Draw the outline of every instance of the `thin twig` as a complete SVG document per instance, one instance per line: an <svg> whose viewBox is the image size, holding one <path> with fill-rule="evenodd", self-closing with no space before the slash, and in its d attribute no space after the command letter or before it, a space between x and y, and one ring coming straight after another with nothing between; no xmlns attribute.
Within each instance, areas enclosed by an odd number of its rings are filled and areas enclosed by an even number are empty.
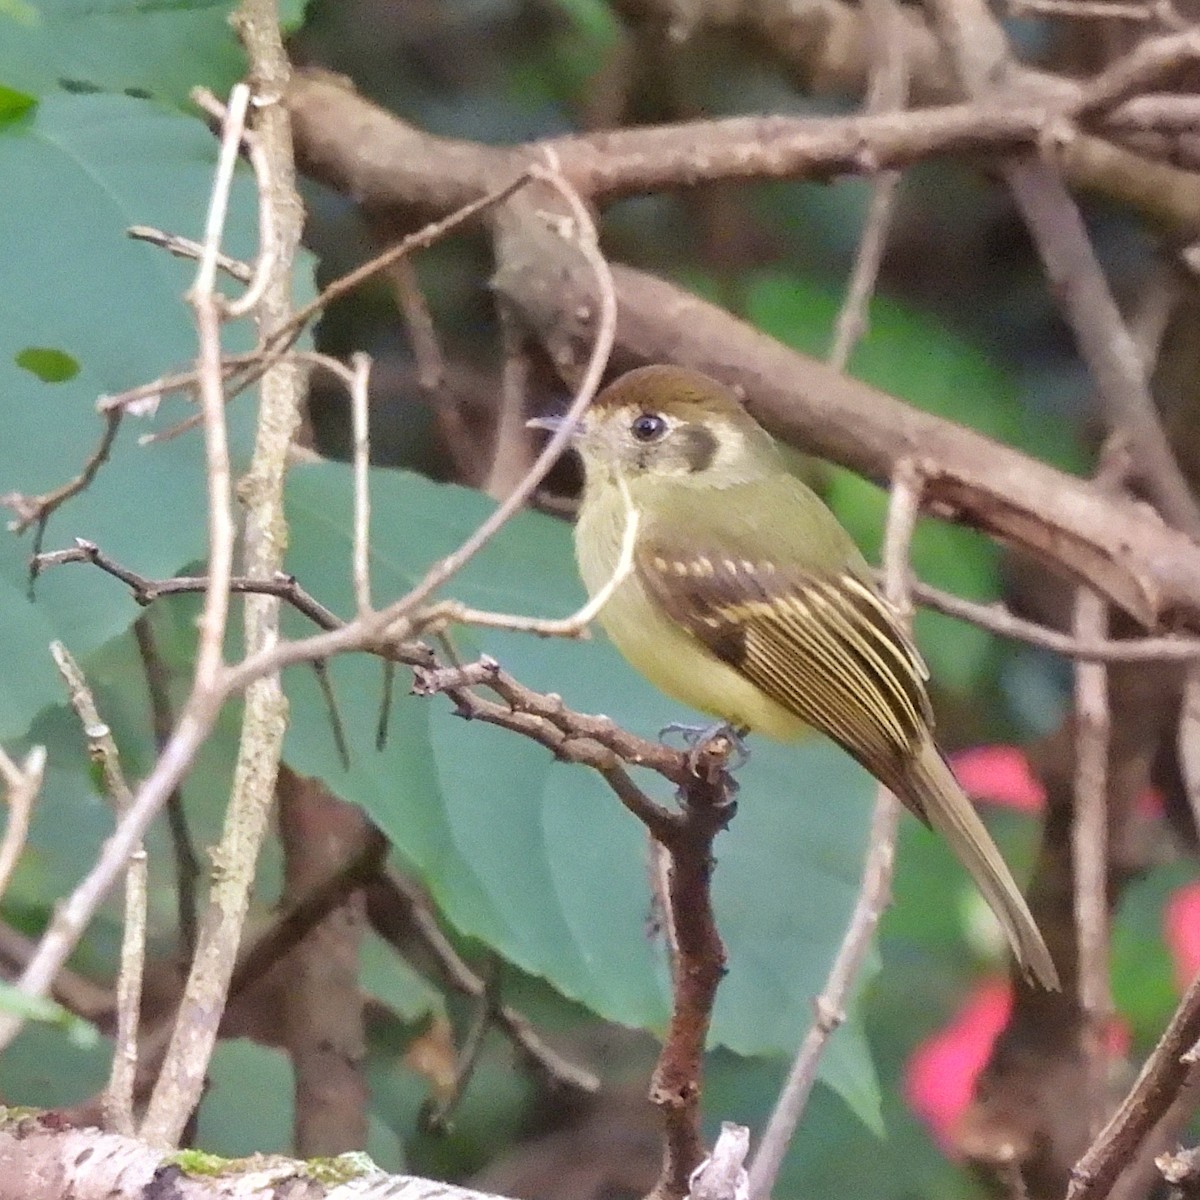
<svg viewBox="0 0 1200 1200"><path fill-rule="evenodd" d="M369 391L371 359L363 353L353 356L352 376L349 390L352 413L354 503L353 520L352 575L358 616L365 619L372 611L370 569L370 458Z"/></svg>
<svg viewBox="0 0 1200 1200"><path fill-rule="evenodd" d="M421 1124L424 1130L435 1133L446 1133L454 1113L458 1108L479 1063L486 1037L495 1022L500 1005L499 983L500 979L499 963L493 954L489 974L480 994L476 997L475 1012L455 1062L454 1080L447 1094L432 1099L421 1114Z"/></svg>
<svg viewBox="0 0 1200 1200"><path fill-rule="evenodd" d="M1047 162L1033 160L1010 163L1003 172L1041 257L1053 293L1058 299L1103 402L1109 432L1128 434L1137 477L1166 520L1194 536L1200 536L1200 508L1181 470L1161 424L1138 347L1122 317L1090 241L1081 214L1059 175Z"/></svg>
<svg viewBox="0 0 1200 1200"><path fill-rule="evenodd" d="M222 663L224 634L227 625L235 533L232 510L230 458L225 421L220 334L221 314L215 291L216 261L222 240L232 180L250 96L249 88L239 83L231 93L205 230L204 249L188 299L194 310L199 344L198 363L200 403L204 418L206 477L209 515L209 584L199 625L194 687L197 692L213 693Z"/></svg>
<svg viewBox="0 0 1200 1200"><path fill-rule="evenodd" d="M237 299L226 301L224 307L226 319L234 319L248 314L256 309L272 279L279 250L279 239L276 229L276 205L264 201L258 205L259 231L259 250L246 290ZM241 135L242 145L253 170L258 194L263 197L267 195L272 177L272 170L261 141L255 132L244 128ZM219 126L226 121L226 109L209 89L197 86L190 94L191 100L211 115ZM218 250L218 260L226 257Z"/></svg>
<svg viewBox="0 0 1200 1200"><path fill-rule="evenodd" d="M139 844L130 856L126 877L124 923L116 992L117 1017L114 1055L103 1103L107 1127L126 1136L135 1133L134 1088L138 1063L138 1036L147 932L148 872L145 848ZM120 763L118 748L108 726L101 720L92 693L80 668L61 642L51 642L50 651L87 738L89 758L99 766L105 790L118 820L129 810L133 797Z"/></svg>
<svg viewBox="0 0 1200 1200"><path fill-rule="evenodd" d="M1153 3L1123 3L1118 0L1009 0L1008 7L1013 16L1019 16L1031 13L1046 13L1076 19L1119 19L1146 21L1154 16Z"/></svg>
<svg viewBox="0 0 1200 1200"><path fill-rule="evenodd" d="M197 886L201 873L201 865L189 827L181 789L175 788L168 799L166 809L174 855L178 929L180 959L188 962L195 951L197 933ZM143 614L134 623L133 628L147 685L156 753L161 753L170 736L174 719L164 665L156 647L149 614Z"/></svg>
<svg viewBox="0 0 1200 1200"><path fill-rule="evenodd" d="M405 257L397 259L387 267L386 274L391 283L398 307L408 332L410 344L417 368L417 383L423 390L432 392L440 386L445 374L445 364L434 323L424 296L416 269L411 259Z"/></svg>
<svg viewBox="0 0 1200 1200"><path fill-rule="evenodd" d="M477 215L501 203L530 182L532 175L526 172L464 205L441 220L432 222L333 282L314 299L290 316L286 323L273 332L263 347L251 353L227 356L224 369L225 375L241 375L230 383L231 396L238 394L258 380L268 368L287 356L305 325L311 318L367 280L417 250L428 247ZM99 399L97 407L102 413L117 409L163 391L195 388L198 381L194 372L185 372ZM193 421L180 423L175 432L192 427Z"/></svg>
<svg viewBox="0 0 1200 1200"><path fill-rule="evenodd" d="M1177 749L1185 791L1198 837L1200 837L1200 667L1194 666L1188 671L1182 694L1177 739Z"/></svg>
<svg viewBox="0 0 1200 1200"><path fill-rule="evenodd" d="M599 293L599 312L593 348L572 402L562 421L524 477L498 507L458 549L434 566L416 586L391 609L397 616L410 612L448 579L462 569L527 502L550 469L567 447L580 417L598 389L608 362L615 336L617 315L616 296L609 268L599 249L597 232L589 212L576 191L558 170L556 161L551 157L549 166L533 168L529 173L556 189L570 208L573 219L573 242L593 270Z"/></svg>
<svg viewBox="0 0 1200 1200"><path fill-rule="evenodd" d="M4 785L8 812L3 839L0 843L0 899L4 896L27 839L33 807L41 787L46 761L45 746L35 746L27 755L20 767L0 747L0 777Z"/></svg>
<svg viewBox="0 0 1200 1200"><path fill-rule="evenodd" d="M368 915L374 929L401 954L408 958L410 939L415 940L436 964L438 979L463 995L478 999L483 995L487 985L469 966L440 928L422 894L398 872L390 868L383 871L368 892ZM510 1041L527 1063L554 1089L567 1089L586 1095L595 1094L601 1083L593 1073L566 1059L541 1039L525 1016L502 1003L496 1006L493 1015L495 1025Z"/></svg>
<svg viewBox="0 0 1200 1200"><path fill-rule="evenodd" d="M12 492L0 495L0 506L12 508L18 516L8 524L9 531L20 534L36 523L40 528L35 554L41 550L40 536L49 518L58 507L88 487L101 467L108 459L118 431L121 418L119 413L105 414L105 427L96 447L75 477L49 492L34 497Z"/></svg>
<svg viewBox="0 0 1200 1200"><path fill-rule="evenodd" d="M1000 603L980 603L956 596L916 580L913 585L913 596L921 604L931 609L978 626L999 636L1024 643L1074 659L1091 662L1188 662L1200 659L1200 638L1173 635L1122 640L1086 640L1018 617Z"/></svg>
<svg viewBox="0 0 1200 1200"><path fill-rule="evenodd" d="M879 272L901 177L900 171L884 171L875 179L865 225L858 244L854 266L836 325L833 344L828 356L829 364L838 370L844 370L858 341L867 330L869 304ZM908 69L903 50L903 16L894 0L864 0L864 10L867 16L872 58L875 64L865 107L868 112L882 112L903 109L908 97Z"/></svg>
<svg viewBox="0 0 1200 1200"><path fill-rule="evenodd" d="M1072 853L1075 889L1074 900L1079 976L1079 998L1083 1016L1083 1050L1088 1066L1088 1094L1084 1099L1090 1111L1090 1131L1094 1137L1107 1111L1108 1056L1105 1038L1113 1010L1109 979L1107 770L1110 721L1106 667L1097 663L1078 663L1075 668L1076 754L1074 819L1072 830ZM1091 588L1081 587L1076 596L1074 633L1082 639L1102 638L1107 626L1107 605Z"/></svg>
<svg viewBox="0 0 1200 1200"><path fill-rule="evenodd" d="M924 607L975 625L991 633L1074 659L1101 662L1189 662L1200 659L1200 638L1174 635L1116 640L1085 640L1015 616L1001 602L984 603L961 598L916 579L911 584L913 598ZM127 584L138 603L148 605L164 597L203 592L207 585L207 576L179 576L161 580L149 579L116 562L92 542L77 538L75 548L43 553L34 561L37 572L66 563L89 563ZM235 575L230 582L231 592L245 594L257 593L278 596L323 630L343 629L345 622L308 593L293 576L282 574L266 581Z"/></svg>
<svg viewBox="0 0 1200 1200"><path fill-rule="evenodd" d="M174 256L185 259L197 259L202 251L201 243L174 233L169 233L149 226L135 225L126 229L127 236L135 240L143 241L161 248ZM217 265L226 274L242 284L249 283L254 269L244 262L222 253L217 257Z"/></svg>
<svg viewBox="0 0 1200 1200"><path fill-rule="evenodd" d="M502 500L527 471L531 455L530 434L526 424L532 363L529 331L518 319L508 303L500 299L497 306L502 364L499 397L492 429L490 462L482 487L493 499Z"/></svg>
<svg viewBox="0 0 1200 1200"><path fill-rule="evenodd" d="M1134 1084L1110 1119L1072 1170L1066 1200L1105 1200L1122 1170L1136 1159L1138 1149L1176 1097L1195 1065L1189 1054L1200 1038L1200 976L1196 977L1185 993L1158 1043L1146 1060Z"/></svg>
<svg viewBox="0 0 1200 1200"><path fill-rule="evenodd" d="M179 576L161 580L152 580L128 569L103 552L96 544L78 537L74 548L44 553L34 561L37 569L77 562L90 563L128 586L137 604L148 605L167 596L203 593L209 585L209 576ZM345 622L304 590L293 576L281 572L271 579L258 579L234 575L229 581L229 590L235 594L258 594L275 596L285 601L323 630L341 629Z"/></svg>
<svg viewBox="0 0 1200 1200"><path fill-rule="evenodd" d="M625 480L619 477L617 481L625 504L625 521L619 555L611 576L574 614L562 619L528 617L518 614L495 613L473 609L452 601L436 605L413 618L411 624L415 631L437 630L450 622L528 633L543 637L572 638L582 636L633 570L640 514L633 504Z"/></svg>
<svg viewBox="0 0 1200 1200"><path fill-rule="evenodd" d="M876 928L890 898L899 804L888 790L880 786L870 827L867 857L855 907L822 992L815 1002L816 1017L801 1044L750 1167L750 1198L764 1200L771 1194L787 1151L811 1093L828 1039L844 1020L845 1008ZM922 477L914 463L899 471L892 485L883 557L888 580L887 595L900 613L908 614L908 550L919 511Z"/></svg>

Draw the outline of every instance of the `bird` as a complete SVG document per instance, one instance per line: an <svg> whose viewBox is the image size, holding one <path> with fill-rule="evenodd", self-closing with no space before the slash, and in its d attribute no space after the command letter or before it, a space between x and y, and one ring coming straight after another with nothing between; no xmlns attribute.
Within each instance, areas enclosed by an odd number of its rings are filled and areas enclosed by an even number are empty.
<svg viewBox="0 0 1200 1200"><path fill-rule="evenodd" d="M1026 978L1049 990L1061 987L1050 952L1007 865L935 742L926 666L894 607L884 598L860 549L818 495L788 469L779 446L728 387L701 372L667 363L630 370L605 387L585 410L571 436L585 475L574 536L578 569L589 595L612 589L596 619L627 662L667 695L735 729L790 742L815 728L841 746L928 826L946 839L998 918ZM623 578L620 569L632 513L636 513L632 559ZM553 430L563 418L539 417L528 424Z"/></svg>

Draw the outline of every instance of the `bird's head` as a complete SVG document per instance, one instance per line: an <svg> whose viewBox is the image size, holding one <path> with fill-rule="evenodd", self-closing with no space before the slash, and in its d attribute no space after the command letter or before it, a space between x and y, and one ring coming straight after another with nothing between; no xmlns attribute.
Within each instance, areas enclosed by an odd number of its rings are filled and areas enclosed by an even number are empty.
<svg viewBox="0 0 1200 1200"><path fill-rule="evenodd" d="M628 372L603 389L581 417L572 441L582 460L590 484L600 478L620 476L636 487L639 480L659 480L705 487L721 487L749 481L778 468L775 446L767 433L748 415L733 392L717 381L695 370L669 365L651 365ZM536 428L556 429L562 418L543 417L529 422Z"/></svg>

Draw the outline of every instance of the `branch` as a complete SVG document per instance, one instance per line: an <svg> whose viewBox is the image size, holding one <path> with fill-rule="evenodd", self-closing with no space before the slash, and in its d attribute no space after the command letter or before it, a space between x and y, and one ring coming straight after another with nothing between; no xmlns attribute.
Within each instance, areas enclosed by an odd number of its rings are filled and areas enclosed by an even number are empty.
<svg viewBox="0 0 1200 1200"><path fill-rule="evenodd" d="M648 1200L679 1200L689 1194L691 1177L705 1156L701 1124L702 1077L707 1035L718 986L725 972L725 955L712 908L711 877L715 862L711 846L717 834L724 829L734 812L732 780L725 769L734 744L720 733L687 755L690 777L680 789L681 820L664 834L653 834L668 857L665 897L671 940L672 1007L668 1027L650 1085L649 1098L658 1109L663 1124L664 1146L662 1170Z"/></svg>
<svg viewBox="0 0 1200 1200"><path fill-rule="evenodd" d="M743 390L752 413L780 439L885 483L903 458L919 458L928 464L926 500L929 510L1025 547L1088 583L1149 627L1173 612L1200 626L1200 547L1133 500L1104 496L1094 483L1066 475L960 426L920 412L777 343L717 307L632 268L612 267L619 312L616 343L622 365L668 360L699 369ZM514 151L430 137L321 77L301 75L289 95L301 161L312 175L359 198L369 217L456 202L483 194L495 172L514 170ZM578 310L594 312L599 298L592 274L567 247L549 241L514 200L496 212L506 222L495 286L557 361L572 361L588 334L574 329ZM888 162L877 136L913 115L854 118L839 130L844 152L867 150L873 166ZM607 164L614 134L554 144L566 173L579 163L578 145ZM811 174L843 169L845 162L810 134L804 150ZM742 153L756 153L754 137L783 127L775 120L742 122L736 143ZM653 165L661 129L622 132L647 136L629 157ZM1016 109L989 103L985 119L1008 120ZM358 129L362 140L346 140L346 128Z"/></svg>
<svg viewBox="0 0 1200 1200"><path fill-rule="evenodd" d="M66 1128L34 1118L10 1119L0 1126L0 1197L9 1200L59 1200L68 1195L78 1200L142 1200L165 1189L176 1200L234 1200L249 1196L272 1200L300 1197L309 1200L501 1200L470 1189L411 1176L388 1176L362 1154L350 1154L313 1163L269 1155L228 1161L194 1153L169 1154L123 1136L87 1129Z"/></svg>
<svg viewBox="0 0 1200 1200"><path fill-rule="evenodd" d="M238 754L208 906L201 921L196 949L171 1040L140 1131L146 1141L162 1147L176 1144L200 1097L234 967L282 747L286 709L277 675L265 674L247 690ZM251 92L240 84L231 93L204 247L191 295L201 347L199 371L207 443L224 434L224 381L221 367L220 322L253 306L261 334L279 324L291 310L291 267L300 232L301 208L294 190L286 114L278 103L262 102L285 85L287 72L273 5L246 0L240 18L247 27L252 68L257 80L255 167L259 208L271 207L271 215L260 215L262 237L253 279L242 298L231 304L217 299L215 279L229 185L222 170L243 141L243 119ZM255 448L248 471L238 487L246 512L242 533L243 553L248 575L266 577L279 570L282 559L282 483L288 445L297 422L302 380L295 364L276 364L263 374ZM228 453L220 463L209 453L209 488L222 498L221 517L221 558L210 553L210 573L225 591L222 611L208 600L197 654L196 685L220 704L222 654L232 569L233 539ZM279 601L262 595L248 597L243 608L247 652L275 644ZM278 62L270 61L268 48L273 35Z"/></svg>
<svg viewBox="0 0 1200 1200"><path fill-rule="evenodd" d="M1104 1200L1124 1167L1134 1161L1139 1146L1169 1107L1195 1066L1195 1056L1191 1053L1200 1039L1200 979L1199 975L1188 988L1159 1042L1144 1063L1136 1081L1116 1111L1072 1171L1066 1200Z"/></svg>
<svg viewBox="0 0 1200 1200"><path fill-rule="evenodd" d="M483 997L487 985L468 965L442 931L422 895L395 870L384 870L367 890L368 915L374 930L408 959L413 940L433 959L437 981L477 1001ZM498 1004L492 1014L495 1025L511 1042L522 1058L552 1088L590 1096L599 1090L600 1082L595 1075L560 1055L540 1038L527 1018L507 1005Z"/></svg>
<svg viewBox="0 0 1200 1200"><path fill-rule="evenodd" d="M1108 830L1108 770L1110 719L1107 671L1102 663L1079 663L1075 670L1076 751L1072 856L1075 891L1074 897L1080 1005L1083 1017L1082 1039L1087 1068L1088 1095L1083 1098L1090 1112L1089 1132L1094 1135L1109 1108L1109 1057L1106 1038L1114 1009L1109 982L1109 919L1108 886L1110 856ZM1075 603L1075 633L1087 639L1102 636L1108 621L1105 603L1091 591L1080 588Z"/></svg>
<svg viewBox="0 0 1200 1200"><path fill-rule="evenodd" d="M1106 662L1190 662L1200 659L1200 639L1175 635L1114 640L1083 639L1017 616L999 602L985 603L959 597L918 580L912 580L912 598L925 607L979 627L1000 636L1083 661ZM35 573L57 565L80 562L92 564L126 584L139 604L147 605L168 596L203 592L208 584L206 576L180 576L159 580L149 579L115 561L92 542L77 537L75 548L43 553L32 560ZM343 628L343 620L308 593L293 576L283 573L264 581L235 575L229 582L233 593L259 593L278 596L324 631ZM533 621L534 632L550 622ZM476 610L464 608L469 616ZM453 606L443 611L454 614Z"/></svg>
<svg viewBox="0 0 1200 1200"><path fill-rule="evenodd" d="M37 745L29 753L19 767L0 747L0 782L3 782L8 810L3 839L0 843L0 899L4 896L26 842L33 807L42 784L46 760L45 748Z"/></svg>
<svg viewBox="0 0 1200 1200"><path fill-rule="evenodd" d="M147 925L148 889L148 868L145 848L139 844L131 854L126 874L124 923L116 992L117 1020L113 1061L104 1100L106 1125L117 1133L134 1134L134 1085L138 1062L138 1032L142 997ZM100 718L92 692L81 670L61 642L51 642L50 651L87 740L89 760L99 765L105 790L118 820L129 810L133 796L120 763L117 745L108 726Z"/></svg>

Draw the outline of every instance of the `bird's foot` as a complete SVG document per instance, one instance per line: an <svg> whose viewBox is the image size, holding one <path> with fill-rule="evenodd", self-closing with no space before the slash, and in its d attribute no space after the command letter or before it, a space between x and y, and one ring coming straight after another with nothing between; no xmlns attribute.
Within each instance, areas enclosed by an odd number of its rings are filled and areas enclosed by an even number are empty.
<svg viewBox="0 0 1200 1200"><path fill-rule="evenodd" d="M745 739L750 730L744 727L737 727L728 722L716 722L704 725L695 725L673 722L660 729L659 736L661 741L668 742L672 735L678 735L689 752L689 766L694 773L698 773L701 760L707 747L718 738L723 739L729 743L732 749L731 759L726 769L732 772L744 766L751 755Z"/></svg>

